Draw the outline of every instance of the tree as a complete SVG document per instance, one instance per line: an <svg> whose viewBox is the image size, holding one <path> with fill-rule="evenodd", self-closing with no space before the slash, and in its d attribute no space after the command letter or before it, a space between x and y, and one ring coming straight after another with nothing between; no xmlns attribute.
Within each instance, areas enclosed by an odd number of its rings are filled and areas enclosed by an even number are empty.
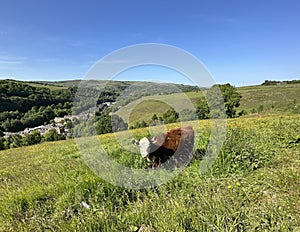
<svg viewBox="0 0 300 232"><path fill-rule="evenodd" d="M222 117L223 111L222 113L223 104L225 107L225 112L227 116L227 117L232 118L236 116L236 107L238 107L240 102L241 96L236 90L237 89L229 84L224 84L226 85L215 85L211 87L211 88L206 95L206 97L208 101L212 117ZM218 96L222 93L222 97Z"/></svg>
<svg viewBox="0 0 300 232"><path fill-rule="evenodd" d="M14 148L22 146L22 136L18 134L13 134L15 135L12 135L10 140L11 140L10 148Z"/></svg>
<svg viewBox="0 0 300 232"><path fill-rule="evenodd" d="M11 126L10 131L14 132L21 131L23 128L23 124L20 120L16 119L12 119L11 122Z"/></svg>
<svg viewBox="0 0 300 232"><path fill-rule="evenodd" d="M61 134L57 134L59 133L55 130L57 129L52 128L54 129L51 129L46 133L43 135L42 140L43 141L53 141L64 140L65 138L65 136Z"/></svg>
<svg viewBox="0 0 300 232"><path fill-rule="evenodd" d="M10 131L11 125L10 120L8 118L5 120L6 121L2 123L2 126L4 130L4 131L8 132L6 131Z"/></svg>
<svg viewBox="0 0 300 232"><path fill-rule="evenodd" d="M208 119L210 115L209 116L210 112L207 102L203 100L201 100L197 102L196 107L196 113L198 117L198 119Z"/></svg>
<svg viewBox="0 0 300 232"><path fill-rule="evenodd" d="M164 113L162 117L164 122L167 123L171 123L176 122L179 117L177 112L172 108L173 109L170 109L166 112Z"/></svg>
<svg viewBox="0 0 300 232"><path fill-rule="evenodd" d="M156 114L155 113L152 117L152 121L154 122L154 121L158 120L158 118Z"/></svg>
<svg viewBox="0 0 300 232"><path fill-rule="evenodd" d="M97 134L101 134L110 133L112 132L111 120L111 116L106 112L104 112L99 115L101 116L97 116L95 124L95 126Z"/></svg>
<svg viewBox="0 0 300 232"><path fill-rule="evenodd" d="M240 100L242 96L237 92L236 88L230 85L230 84L226 84L224 85L220 85L220 87L222 94L224 98L226 113L227 116L231 118L236 116L236 108L239 107L240 103Z"/></svg>
<svg viewBox="0 0 300 232"><path fill-rule="evenodd" d="M66 128L70 130L71 128L72 130L72 121L70 119L66 119L65 124Z"/></svg>
<svg viewBox="0 0 300 232"><path fill-rule="evenodd" d="M140 122L136 122L134 125L130 126L130 129L143 128L150 126L146 123L148 122L145 122L144 120Z"/></svg>
<svg viewBox="0 0 300 232"><path fill-rule="evenodd" d="M147 121L146 123L144 120L140 123L140 128L143 128L148 127Z"/></svg>
<svg viewBox="0 0 300 232"><path fill-rule="evenodd" d="M39 131L38 130L34 130L34 131L29 134L28 134L23 137L22 144L26 146L37 144L41 142L41 135Z"/></svg>
<svg viewBox="0 0 300 232"><path fill-rule="evenodd" d="M150 126L152 126L161 125L163 121L162 117L159 117L155 114L153 114L150 124Z"/></svg>

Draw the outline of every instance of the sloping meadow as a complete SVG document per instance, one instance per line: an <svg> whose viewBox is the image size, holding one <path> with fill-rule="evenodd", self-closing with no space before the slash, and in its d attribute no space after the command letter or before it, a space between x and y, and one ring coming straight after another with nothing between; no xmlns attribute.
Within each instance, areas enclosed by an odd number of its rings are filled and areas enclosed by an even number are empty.
<svg viewBox="0 0 300 232"><path fill-rule="evenodd" d="M200 174L199 167L204 158L210 134L211 122L208 120L192 122L197 133L197 144L195 144L195 156L190 164L168 183L148 189L129 189L116 186L106 182L92 172L83 160L74 140L46 143L28 147L0 151L0 231L168 231L300 231L300 210L299 206L300 176L300 115L295 116L229 119L227 123L226 138L220 153L210 170ZM109 156L119 163L132 168L147 168L147 162L134 152L125 151L117 142L113 133L99 137ZM138 129L131 132L138 138L149 135L148 129ZM176 124L169 124L168 128L176 127Z"/></svg>

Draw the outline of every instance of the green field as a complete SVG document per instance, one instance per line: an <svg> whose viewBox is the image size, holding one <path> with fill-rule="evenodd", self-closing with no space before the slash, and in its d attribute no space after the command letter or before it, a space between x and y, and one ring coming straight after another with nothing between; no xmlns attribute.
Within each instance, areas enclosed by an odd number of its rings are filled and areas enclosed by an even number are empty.
<svg viewBox="0 0 300 232"><path fill-rule="evenodd" d="M269 86L250 86L237 88L237 90L241 95L240 107L237 108L237 112L246 111L246 116L254 116L258 114L262 115L269 114L300 114L300 84L285 84L287 85ZM125 119L129 114L129 124L132 125L139 121L143 121L150 122L154 113L160 116L174 105L179 109L175 111L180 111L186 108L192 108L190 104L194 104L201 99L204 99L205 92L198 91L200 92L193 92L177 93L166 95L147 96L129 104L118 111L117 114ZM190 102L187 100L190 99Z"/></svg>
<svg viewBox="0 0 300 232"><path fill-rule="evenodd" d="M154 114L160 116L169 109L174 108L178 113L184 109L194 109L194 103L199 99L203 98L203 94L200 92L189 92L185 93L176 93L168 95L164 95L146 96L139 99L135 101L130 103L115 113L125 119L129 117L128 119L129 125L133 125L135 123L139 121L146 120L144 121L149 122Z"/></svg>
<svg viewBox="0 0 300 232"><path fill-rule="evenodd" d="M252 118L227 119L227 133L225 142L216 161L210 170L203 174L199 174L200 157L196 157L189 166L171 181L156 188L136 190L131 190L115 186L104 181L92 172L85 164L73 140L48 143L2 151L0 153L0 231L138 231L142 226L144 231L300 231L300 188L299 184L300 176L300 114L288 116L267 116ZM106 150L119 163L136 168L145 168L146 164L139 155L125 150L117 143L113 134L98 136ZM194 146L203 153L209 140L210 120L192 122L197 133L197 142ZM146 136L149 132L146 128L132 131L135 137ZM82 207L82 200L90 205L90 208ZM172 123L168 128L178 126Z"/></svg>
<svg viewBox="0 0 300 232"><path fill-rule="evenodd" d="M24 82L27 84L34 87L39 88L47 88L53 91L58 90L66 90L67 88L67 87L55 85L51 84L35 82Z"/></svg>
<svg viewBox="0 0 300 232"><path fill-rule="evenodd" d="M241 110L246 110L249 114L254 109L257 111L260 107L262 111L258 113L300 113L300 84L284 84L286 85L264 86L254 86L242 87L238 88L238 92L240 92L242 96L240 107Z"/></svg>

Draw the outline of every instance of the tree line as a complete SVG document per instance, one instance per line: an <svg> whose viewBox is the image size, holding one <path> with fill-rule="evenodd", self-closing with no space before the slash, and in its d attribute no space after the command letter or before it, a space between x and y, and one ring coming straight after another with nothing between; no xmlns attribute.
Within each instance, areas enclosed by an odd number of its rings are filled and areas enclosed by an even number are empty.
<svg viewBox="0 0 300 232"><path fill-rule="evenodd" d="M300 80L294 80L288 81L290 80L284 81L279 81L269 80L265 80L262 84L262 85L267 86L273 85L286 84L300 84Z"/></svg>
<svg viewBox="0 0 300 232"><path fill-rule="evenodd" d="M26 134L22 136L18 134L13 134L13 135L6 138L2 137L4 132L0 131L0 149L1 150L20 147L24 146L28 146L38 144L42 142L51 141L65 140L66 136L62 134L60 134L54 129L50 129L48 132L42 135L41 134L38 130L34 130L33 132Z"/></svg>

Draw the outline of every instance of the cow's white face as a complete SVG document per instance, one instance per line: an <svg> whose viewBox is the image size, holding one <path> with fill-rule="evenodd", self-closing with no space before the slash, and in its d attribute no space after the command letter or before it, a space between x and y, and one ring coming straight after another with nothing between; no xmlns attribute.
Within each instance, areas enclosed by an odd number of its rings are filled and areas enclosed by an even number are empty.
<svg viewBox="0 0 300 232"><path fill-rule="evenodd" d="M145 137L141 139L138 144L140 149L140 152L143 158L146 158L150 152L150 141L146 138Z"/></svg>

